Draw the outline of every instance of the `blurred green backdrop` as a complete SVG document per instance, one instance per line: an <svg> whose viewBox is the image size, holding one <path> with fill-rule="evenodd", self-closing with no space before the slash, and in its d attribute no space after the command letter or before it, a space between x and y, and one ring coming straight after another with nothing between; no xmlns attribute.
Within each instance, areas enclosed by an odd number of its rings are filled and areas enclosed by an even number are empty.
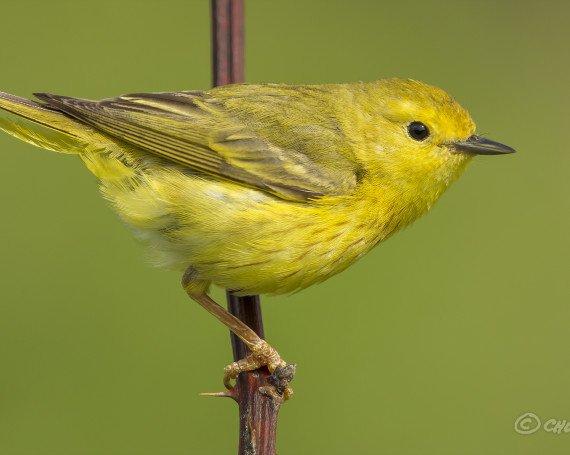
<svg viewBox="0 0 570 455"><path fill-rule="evenodd" d="M279 454L568 454L570 434L536 433L522 436L513 429L516 418L529 411L543 419L570 419L569 253L570 195L568 15L570 8L565 1L468 1L344 2L292 0L278 2L247 1L247 81L298 83L346 82L396 76L415 78L445 88L470 111L482 135L517 148L517 156L480 157L428 215L334 279L296 295L262 300L267 335L286 360L298 363L294 399L282 408L278 432ZM140 247L98 194L95 179L76 158L40 150L0 134L0 196L2 204L0 282L0 453L9 455L216 454L237 452L237 407L228 400L199 397L198 392L221 390L222 368L231 357L228 331L187 298L179 285L180 275L146 267ZM207 1L102 1L94 2L8 2L2 6L0 90L26 96L37 90L95 99L131 92L209 88L210 78L209 10ZM337 367L333 381L326 373Z"/></svg>

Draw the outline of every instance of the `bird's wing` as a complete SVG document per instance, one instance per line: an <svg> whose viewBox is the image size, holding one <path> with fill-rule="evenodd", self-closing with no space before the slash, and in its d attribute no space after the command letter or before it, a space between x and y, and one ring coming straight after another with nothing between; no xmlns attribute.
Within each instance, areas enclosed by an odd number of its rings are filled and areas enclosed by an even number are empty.
<svg viewBox="0 0 570 455"><path fill-rule="evenodd" d="M258 85L241 84L221 87L205 92L175 92L132 94L99 101L93 101L47 94L34 94L41 100L71 116L108 134L167 159L210 175L238 182L270 192L286 199L302 201L319 197L343 195L351 191L357 183L358 165L348 142L343 135L330 94L322 93L318 86L300 87L266 84Z"/></svg>
<svg viewBox="0 0 570 455"><path fill-rule="evenodd" d="M103 136L90 126L80 123L61 112L48 106L23 98L0 92L0 129L17 138L39 147L63 153L79 154L89 146L89 140L93 140L93 136Z"/></svg>

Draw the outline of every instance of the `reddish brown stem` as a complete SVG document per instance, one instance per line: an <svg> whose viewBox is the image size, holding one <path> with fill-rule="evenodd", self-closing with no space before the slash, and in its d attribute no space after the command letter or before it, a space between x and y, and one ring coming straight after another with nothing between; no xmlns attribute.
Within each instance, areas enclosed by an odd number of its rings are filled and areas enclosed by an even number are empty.
<svg viewBox="0 0 570 455"><path fill-rule="evenodd" d="M243 82L244 78L244 9L243 0L211 0L212 14L212 32L213 82L214 86ZM252 296L238 297L227 291L228 310L251 328L262 338L264 337L259 296ZM247 348L236 335L230 332L232 343L234 361L242 359L249 353Z"/></svg>
<svg viewBox="0 0 570 455"><path fill-rule="evenodd" d="M233 389L217 395L231 397L239 404L240 427L238 455L275 455L275 440L278 411L284 399L284 394L296 370L292 364L282 369L277 369L271 376L266 368L240 374ZM243 0L212 0L212 28L213 86L244 82L244 7ZM259 296L238 297L227 291L228 310L245 323L264 339L264 334ZM235 361L245 358L250 352L243 342L231 332L233 355Z"/></svg>
<svg viewBox="0 0 570 455"><path fill-rule="evenodd" d="M211 0L212 18L212 44L213 66L213 86L224 85L243 82L245 74L244 41L244 5L243 0Z"/></svg>
<svg viewBox="0 0 570 455"><path fill-rule="evenodd" d="M239 319L248 325L260 338L265 339L260 301L259 295L244 296L240 297L235 295L230 291L226 291L228 310ZM245 344L232 332L230 332L232 343L234 361L244 358L251 353Z"/></svg>

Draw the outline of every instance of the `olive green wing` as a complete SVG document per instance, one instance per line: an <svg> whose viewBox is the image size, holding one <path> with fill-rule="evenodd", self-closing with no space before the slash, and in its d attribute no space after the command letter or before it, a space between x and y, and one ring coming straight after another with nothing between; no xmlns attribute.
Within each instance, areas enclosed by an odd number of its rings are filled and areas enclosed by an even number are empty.
<svg viewBox="0 0 570 455"><path fill-rule="evenodd" d="M52 107L106 133L167 159L213 176L239 182L277 195L286 199L302 201L327 195L332 196L346 194L357 184L357 163L335 116L337 112L329 93L322 92L315 86L252 85L241 84L221 87L205 92L178 92L134 94L98 101L93 101L47 94L35 94L39 99L46 102Z"/></svg>

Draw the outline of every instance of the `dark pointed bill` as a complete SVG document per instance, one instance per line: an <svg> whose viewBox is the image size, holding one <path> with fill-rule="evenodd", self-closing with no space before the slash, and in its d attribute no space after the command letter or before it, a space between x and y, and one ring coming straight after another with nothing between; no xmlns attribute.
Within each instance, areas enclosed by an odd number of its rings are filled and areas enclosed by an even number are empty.
<svg viewBox="0 0 570 455"><path fill-rule="evenodd" d="M494 155L515 153L516 151L512 148L500 143L476 135L471 135L466 141L450 144L458 152L464 152L482 155Z"/></svg>

